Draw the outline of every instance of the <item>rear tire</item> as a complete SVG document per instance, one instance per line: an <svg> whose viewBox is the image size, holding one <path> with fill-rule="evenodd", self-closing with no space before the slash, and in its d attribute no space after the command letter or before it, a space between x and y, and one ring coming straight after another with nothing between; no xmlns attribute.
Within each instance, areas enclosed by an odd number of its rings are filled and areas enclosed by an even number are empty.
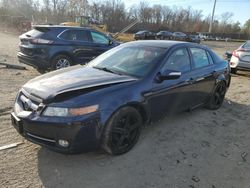
<svg viewBox="0 0 250 188"><path fill-rule="evenodd" d="M222 81L218 83L215 88L212 95L211 96L207 104L206 103L206 108L212 110L216 110L220 108L223 103L226 92L226 84Z"/></svg>
<svg viewBox="0 0 250 188"><path fill-rule="evenodd" d="M62 68L66 68L67 67L72 66L72 62L71 58L66 55L58 55L52 59L52 64L51 69L53 70L57 70Z"/></svg>
<svg viewBox="0 0 250 188"><path fill-rule="evenodd" d="M119 155L127 152L132 149L137 142L139 138L141 130L142 124L142 118L140 114L135 108L131 107L127 106L129 107L124 107L114 113L108 122L104 131L103 138L102 146L105 151L112 155Z"/></svg>

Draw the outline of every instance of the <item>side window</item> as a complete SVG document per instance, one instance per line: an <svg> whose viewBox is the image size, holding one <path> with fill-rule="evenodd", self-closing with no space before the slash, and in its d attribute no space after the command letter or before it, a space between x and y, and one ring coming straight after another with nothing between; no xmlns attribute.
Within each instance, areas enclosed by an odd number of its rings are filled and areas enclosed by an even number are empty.
<svg viewBox="0 0 250 188"><path fill-rule="evenodd" d="M163 71L168 70L179 71L183 73L186 72L190 71L191 67L190 66L190 60L188 52L186 48L182 48L175 51L171 54L163 68Z"/></svg>
<svg viewBox="0 0 250 188"><path fill-rule="evenodd" d="M193 58L193 65L195 69L205 67L209 65L209 62L207 54L205 50L198 48L190 48L191 53Z"/></svg>
<svg viewBox="0 0 250 188"><path fill-rule="evenodd" d="M103 35L96 32L91 31L91 35L93 40L93 42L97 43L108 44L109 42L108 38Z"/></svg>
<svg viewBox="0 0 250 188"><path fill-rule="evenodd" d="M68 30L64 32L59 36L59 37L65 40L78 41L89 41L88 34L88 32L84 30Z"/></svg>

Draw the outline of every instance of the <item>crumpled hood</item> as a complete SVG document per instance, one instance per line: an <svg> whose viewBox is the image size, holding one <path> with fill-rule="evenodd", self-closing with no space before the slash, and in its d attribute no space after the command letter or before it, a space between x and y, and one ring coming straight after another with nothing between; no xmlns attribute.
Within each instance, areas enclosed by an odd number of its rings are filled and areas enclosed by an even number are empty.
<svg viewBox="0 0 250 188"><path fill-rule="evenodd" d="M100 70L89 67L84 67L80 65L74 66L69 68L63 69L42 75L35 78L29 81L24 85L22 89L29 93L31 95L39 98L44 101L49 100L59 94L70 91L75 91L75 90L88 88L110 84L120 83L125 82L137 80L135 78L128 76L118 75Z"/></svg>

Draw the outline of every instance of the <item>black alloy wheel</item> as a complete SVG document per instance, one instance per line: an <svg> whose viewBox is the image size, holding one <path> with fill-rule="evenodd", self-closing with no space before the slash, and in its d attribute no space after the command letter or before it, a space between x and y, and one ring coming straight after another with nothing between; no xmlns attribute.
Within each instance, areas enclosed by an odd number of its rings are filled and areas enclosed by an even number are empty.
<svg viewBox="0 0 250 188"><path fill-rule="evenodd" d="M113 115L110 120L109 120L104 133L103 140L103 148L109 153L113 155L117 155L125 153L129 151L137 142L139 138L141 130L142 123L142 119L140 114L139 113L135 108L131 107L126 107L122 108Z"/></svg>
<svg viewBox="0 0 250 188"><path fill-rule="evenodd" d="M215 89L207 105L207 108L213 110L219 109L223 103L226 92L226 84L223 82L219 82L215 88Z"/></svg>

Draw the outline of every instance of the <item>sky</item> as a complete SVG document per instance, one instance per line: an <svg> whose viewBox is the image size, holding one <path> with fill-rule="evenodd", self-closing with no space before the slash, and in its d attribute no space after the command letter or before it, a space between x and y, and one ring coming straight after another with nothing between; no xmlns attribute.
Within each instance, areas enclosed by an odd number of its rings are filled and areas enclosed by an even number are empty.
<svg viewBox="0 0 250 188"><path fill-rule="evenodd" d="M232 12L233 14L232 20L233 22L240 21L242 27L249 18L250 20L250 0L217 0L215 11L215 19L219 20L221 16L220 15L225 12ZM204 16L203 18L204 18L209 15L211 15L213 7L214 1L215 0L144 0L144 1L149 3L150 6L155 4L166 5L170 7L174 6L186 8L190 6L192 9L197 10L202 10L202 12ZM125 4L126 9L130 8L128 7L134 6L139 4L140 0L122 0Z"/></svg>

